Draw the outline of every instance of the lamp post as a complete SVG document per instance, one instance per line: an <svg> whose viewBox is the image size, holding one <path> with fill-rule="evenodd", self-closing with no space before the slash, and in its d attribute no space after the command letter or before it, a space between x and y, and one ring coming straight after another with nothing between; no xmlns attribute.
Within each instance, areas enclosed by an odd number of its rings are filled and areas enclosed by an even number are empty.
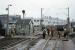
<svg viewBox="0 0 75 50"><path fill-rule="evenodd" d="M8 11L7 18L7 34L5 35L9 35L9 7L12 6L10 3L6 9Z"/></svg>

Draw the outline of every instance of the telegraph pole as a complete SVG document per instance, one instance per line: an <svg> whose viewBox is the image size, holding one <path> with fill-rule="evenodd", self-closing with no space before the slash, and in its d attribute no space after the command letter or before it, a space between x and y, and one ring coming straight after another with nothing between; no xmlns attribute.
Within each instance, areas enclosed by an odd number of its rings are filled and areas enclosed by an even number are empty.
<svg viewBox="0 0 75 50"><path fill-rule="evenodd" d="M5 9L8 10L7 21L7 32L6 36L10 35L9 34L9 7L12 6L10 3L8 6L8 8Z"/></svg>
<svg viewBox="0 0 75 50"><path fill-rule="evenodd" d="M42 9L44 8L41 8L41 18L40 23L41 29L42 31Z"/></svg>
<svg viewBox="0 0 75 50"><path fill-rule="evenodd" d="M69 26L70 22L69 13L69 7L67 8L68 10L68 14L67 23Z"/></svg>
<svg viewBox="0 0 75 50"><path fill-rule="evenodd" d="M69 11L69 7L67 8L68 10L68 19L67 20L69 28L70 30L70 22Z"/></svg>
<svg viewBox="0 0 75 50"><path fill-rule="evenodd" d="M69 16L69 6L68 8L68 18Z"/></svg>
<svg viewBox="0 0 75 50"><path fill-rule="evenodd" d="M68 25L67 28L68 31L71 32L71 26L69 14L69 7L67 8L68 12L67 24Z"/></svg>

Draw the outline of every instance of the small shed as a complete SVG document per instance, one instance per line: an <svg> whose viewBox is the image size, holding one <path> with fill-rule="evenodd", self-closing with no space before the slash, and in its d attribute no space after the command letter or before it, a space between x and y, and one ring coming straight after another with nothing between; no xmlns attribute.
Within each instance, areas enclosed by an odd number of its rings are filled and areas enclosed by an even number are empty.
<svg viewBox="0 0 75 50"><path fill-rule="evenodd" d="M29 35L33 33L33 24L31 20L32 19L21 19L17 21L16 24L16 33L19 35Z"/></svg>
<svg viewBox="0 0 75 50"><path fill-rule="evenodd" d="M75 31L75 22L71 22L71 28L72 26L74 33Z"/></svg>

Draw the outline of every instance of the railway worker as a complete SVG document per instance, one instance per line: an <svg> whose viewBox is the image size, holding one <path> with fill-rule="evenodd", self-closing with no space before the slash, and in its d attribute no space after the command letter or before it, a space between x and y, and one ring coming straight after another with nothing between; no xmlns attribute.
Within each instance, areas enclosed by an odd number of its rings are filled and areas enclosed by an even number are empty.
<svg viewBox="0 0 75 50"><path fill-rule="evenodd" d="M14 36L16 32L14 28L11 28L11 37L13 37Z"/></svg>
<svg viewBox="0 0 75 50"><path fill-rule="evenodd" d="M50 28L47 28L47 32L49 36L50 30Z"/></svg>
<svg viewBox="0 0 75 50"><path fill-rule="evenodd" d="M67 36L67 31L65 31L64 34L64 38L68 37Z"/></svg>
<svg viewBox="0 0 75 50"><path fill-rule="evenodd" d="M11 28L11 32L10 36L13 37L13 30Z"/></svg>
<svg viewBox="0 0 75 50"><path fill-rule="evenodd" d="M58 36L60 39L60 31L58 31Z"/></svg>
<svg viewBox="0 0 75 50"><path fill-rule="evenodd" d="M64 38L68 38L69 31L67 30L65 30L64 34Z"/></svg>
<svg viewBox="0 0 75 50"><path fill-rule="evenodd" d="M16 28L13 28L14 34L15 36L16 34Z"/></svg>
<svg viewBox="0 0 75 50"><path fill-rule="evenodd" d="M53 37L54 30L51 28L51 37Z"/></svg>
<svg viewBox="0 0 75 50"><path fill-rule="evenodd" d="M46 31L46 29L44 29L43 32L43 39L45 39Z"/></svg>

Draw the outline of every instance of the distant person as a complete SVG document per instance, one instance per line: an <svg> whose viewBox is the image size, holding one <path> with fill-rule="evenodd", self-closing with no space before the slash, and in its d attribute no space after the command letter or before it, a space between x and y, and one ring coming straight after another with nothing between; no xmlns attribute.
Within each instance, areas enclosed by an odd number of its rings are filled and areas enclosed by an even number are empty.
<svg viewBox="0 0 75 50"><path fill-rule="evenodd" d="M70 32L66 31L64 33L64 38L67 38L69 33Z"/></svg>
<svg viewBox="0 0 75 50"><path fill-rule="evenodd" d="M46 31L46 29L44 29L43 32L43 39L45 39Z"/></svg>
<svg viewBox="0 0 75 50"><path fill-rule="evenodd" d="M50 29L48 27L47 30L48 36L50 32Z"/></svg>
<svg viewBox="0 0 75 50"><path fill-rule="evenodd" d="M58 30L58 36L60 39L60 32Z"/></svg>
<svg viewBox="0 0 75 50"><path fill-rule="evenodd" d="M53 37L53 33L54 33L53 29L51 27L51 37Z"/></svg>
<svg viewBox="0 0 75 50"><path fill-rule="evenodd" d="M68 37L69 32L65 27L64 32L64 38Z"/></svg>

